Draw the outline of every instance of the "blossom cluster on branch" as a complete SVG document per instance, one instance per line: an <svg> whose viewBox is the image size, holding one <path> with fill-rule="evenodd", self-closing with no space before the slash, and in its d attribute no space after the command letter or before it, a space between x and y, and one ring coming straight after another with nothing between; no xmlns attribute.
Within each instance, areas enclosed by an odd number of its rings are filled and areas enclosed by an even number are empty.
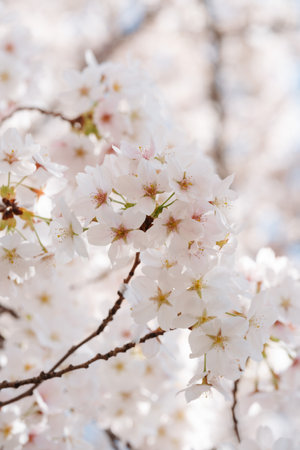
<svg viewBox="0 0 300 450"><path fill-rule="evenodd" d="M189 449L197 433L197 420L192 418L186 403L208 394L229 403L233 420L226 433L213 443L221 448L264 449L262 442L274 440L273 450L292 448L293 443L284 437L277 439L268 428L259 429L257 442L249 440L246 421L240 420L240 409L249 410L250 395L264 406L263 394L280 394L297 371L299 363L298 337L300 321L298 274L285 258L276 258L271 250L261 250L255 262L245 259L236 264L237 226L233 213L236 194L231 188L233 176L221 179L216 173L212 162L174 126L155 88L135 64L97 63L90 53L87 57L89 65L81 71L73 70L66 75L67 89L56 97L62 113L38 106L26 105L27 99L22 95L25 73L21 65L29 51L17 35L9 34L0 52L0 58L11 62L0 73L0 88L6 93L1 104L2 126L0 137L0 284L1 355L0 360L0 446L5 449L85 449L102 448ZM32 116L35 112L60 123L45 145L16 127L18 115ZM276 351L287 357L283 373L273 366ZM111 300L113 286L118 300Z"/></svg>

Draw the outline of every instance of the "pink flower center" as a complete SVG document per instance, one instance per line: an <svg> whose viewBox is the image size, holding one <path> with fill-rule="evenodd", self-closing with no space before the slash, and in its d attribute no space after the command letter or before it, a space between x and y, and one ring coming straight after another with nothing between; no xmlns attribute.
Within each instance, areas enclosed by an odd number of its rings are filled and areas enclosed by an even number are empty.
<svg viewBox="0 0 300 450"><path fill-rule="evenodd" d="M145 193L144 197L149 197L153 199L154 199L155 195L159 193L157 188L157 184L156 183L152 183L149 185L144 185L143 188Z"/></svg>
<svg viewBox="0 0 300 450"><path fill-rule="evenodd" d="M177 220L172 216L170 216L168 222L164 224L163 224L167 229L167 234L169 234L172 232L178 232L178 225L181 223L182 219L177 219Z"/></svg>
<svg viewBox="0 0 300 450"><path fill-rule="evenodd" d="M9 164L13 164L13 163L18 161L18 159L15 154L15 151L13 149L8 153L9 152L5 152L5 156L4 161L8 162Z"/></svg>
<svg viewBox="0 0 300 450"><path fill-rule="evenodd" d="M107 193L103 191L100 189L98 189L97 193L93 195L93 199L96 205L96 208L99 208L102 204L106 203L107 199Z"/></svg>
<svg viewBox="0 0 300 450"><path fill-rule="evenodd" d="M180 187L181 190L186 191L194 184L190 181L190 179L186 177L186 172L184 172L183 178L179 181L177 181L177 183Z"/></svg>
<svg viewBox="0 0 300 450"><path fill-rule="evenodd" d="M113 242L123 239L126 244L127 242L127 237L130 231L132 231L132 229L127 229L121 224L118 229L113 227L111 228L112 232L113 230L114 236L112 243Z"/></svg>
<svg viewBox="0 0 300 450"><path fill-rule="evenodd" d="M111 121L112 117L112 115L108 113L104 113L101 117L100 121L101 120L104 123L109 123Z"/></svg>

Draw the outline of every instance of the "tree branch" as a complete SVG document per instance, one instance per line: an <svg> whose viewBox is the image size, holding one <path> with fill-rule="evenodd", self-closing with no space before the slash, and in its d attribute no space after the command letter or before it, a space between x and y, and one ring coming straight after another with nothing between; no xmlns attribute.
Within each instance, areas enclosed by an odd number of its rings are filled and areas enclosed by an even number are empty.
<svg viewBox="0 0 300 450"><path fill-rule="evenodd" d="M81 116L71 119L66 117L62 114L63 113L50 111L39 107L31 106L19 106L12 111L7 115L3 117L0 121L0 125L1 125L6 121L11 118L15 115L15 113L23 111L30 111L39 112L39 113L53 117L57 117L64 121L68 122L71 126L75 127L77 126L81 126Z"/></svg>
<svg viewBox="0 0 300 450"><path fill-rule="evenodd" d="M0 408L4 406L15 402L21 399L32 395L35 389L46 380L63 377L63 375L77 370L89 368L90 365L99 360L107 360L121 353L125 353L129 350L133 348L138 344L144 343L148 340L155 338L164 334L164 330L159 328L145 335L137 342L132 341L125 344L121 347L116 347L112 350L104 354L98 353L92 358L80 364L74 365L71 364L65 368L59 371L54 371L42 372L36 377L29 378L12 382L5 381L1 383L1 389L10 388L17 388L23 385L30 384L34 384L31 388L19 395L5 401L0 401Z"/></svg>
<svg viewBox="0 0 300 450"><path fill-rule="evenodd" d="M238 425L238 420L236 414L237 399L237 395L239 380L236 380L234 383L232 394L233 394L233 401L231 409L232 413L232 417L234 426L234 431L237 438L238 442L241 442L239 430Z"/></svg>
<svg viewBox="0 0 300 450"><path fill-rule="evenodd" d="M0 333L0 348L1 350L4 346L4 343L5 339Z"/></svg>
<svg viewBox="0 0 300 450"><path fill-rule="evenodd" d="M119 450L119 446L118 443L122 442L128 450L133 450L133 448L129 442L128 441L124 443L111 429L106 429L105 431L110 440L111 443L113 447L113 449L118 450Z"/></svg>
<svg viewBox="0 0 300 450"><path fill-rule="evenodd" d="M31 378L9 382L6 380L0 383L0 390L10 388L17 388L23 385L30 384L34 384L32 387L23 393L5 402L0 402L0 407L6 404L12 403L20 399L31 395L38 386L44 381L51 378L63 376L66 370L55 372L58 367L78 349L88 342L101 334L109 323L112 321L115 315L120 308L124 298L123 292L118 291L118 297L113 306L96 330L77 344L71 347L46 373L42 371L39 376ZM91 360L77 366L69 365L67 372L83 368L87 368L91 363L100 359L108 359L113 356L116 356L117 353L126 351L136 345L136 343L128 343L129 347L116 348L104 355L99 354ZM138 251L135 256L133 264L127 276L123 281L124 286L128 284L133 276L137 267L140 263L140 254ZM140 226L140 230L146 232L152 225L154 219L150 216L146 216L144 223ZM152 338L148 336L146 340ZM150 333L146 336L152 335Z"/></svg>
<svg viewBox="0 0 300 450"><path fill-rule="evenodd" d="M0 316L3 314L8 314L12 317L16 319L19 319L19 316L15 310L2 304L0 304ZM0 332L0 348L1 350L4 346L5 339Z"/></svg>
<svg viewBox="0 0 300 450"><path fill-rule="evenodd" d="M6 313L10 315L16 319L20 318L19 317L19 315L11 308L4 305L0 304L0 315Z"/></svg>
<svg viewBox="0 0 300 450"><path fill-rule="evenodd" d="M105 429L107 430L104 430L107 435L109 439L113 449L115 450L119 450L118 443L121 440L109 429Z"/></svg>
<svg viewBox="0 0 300 450"><path fill-rule="evenodd" d="M52 373L58 367L70 356L78 349L102 333L108 324L109 322L113 320L114 316L119 309L124 299L123 293L119 291L118 293L118 297L113 306L109 311L107 315L103 320L97 329L84 339L77 344L71 347L50 369L47 373ZM39 380L35 377L36 378L12 382L11 383L4 381L0 383L0 390L10 387L17 388L25 384L30 384L36 381L27 381L30 380L36 380L37 383ZM139 253L137 251L134 262L127 277L123 281L124 284L128 284L130 280L133 276L136 268L140 262Z"/></svg>

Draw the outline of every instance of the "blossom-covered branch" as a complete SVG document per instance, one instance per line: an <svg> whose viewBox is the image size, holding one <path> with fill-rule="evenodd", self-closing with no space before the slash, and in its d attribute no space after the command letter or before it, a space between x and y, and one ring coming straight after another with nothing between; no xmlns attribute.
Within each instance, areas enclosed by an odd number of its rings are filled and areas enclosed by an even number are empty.
<svg viewBox="0 0 300 450"><path fill-rule="evenodd" d="M110 321L112 321L116 313L119 309L124 299L124 292L118 291L118 297L113 306L109 311L106 317L95 331L76 345L72 346L51 368L47 373L41 372L40 376L38 377L25 380L21 380L10 383L6 381L0 383L0 390L10 387L17 388L23 385L35 383L33 387L19 396L15 397L13 402L32 394L35 389L46 379L47 379L59 376L55 370L58 367L78 349L102 333ZM140 263L140 254L138 251L135 256L133 264L127 276L123 281L124 286L128 284L133 276L137 267ZM141 231L145 232L152 226L153 218L148 215L140 228ZM115 349L116 353L111 353L104 355L97 355L98 359L103 359L107 360L109 357L114 356L118 353L126 351L131 348L129 343L129 347L124 350ZM68 371L75 370L72 365L70 365ZM86 369L91 362L86 362ZM4 406L3 405L0 401L0 406ZM151 339L148 336L146 340ZM144 342L142 339L140 342Z"/></svg>
<svg viewBox="0 0 300 450"><path fill-rule="evenodd" d="M77 350L85 344L101 334L104 330L110 321L112 321L116 313L119 309L124 299L123 293L119 291L118 293L118 297L113 306L109 311L107 315L96 330L77 344L71 347L51 368L47 373L51 374L58 367ZM25 384L30 384L35 382L39 384L38 376L35 381L22 380L11 383L4 381L0 383L0 390L5 388L12 387L17 388ZM127 277L123 281L124 284L128 284L128 283L133 276L136 268L140 262L139 255L137 251L132 267L129 272Z"/></svg>
<svg viewBox="0 0 300 450"><path fill-rule="evenodd" d="M235 200L238 196L232 189L231 158L241 147L243 156L249 157L256 123L251 121L252 93L259 93L262 72L268 73L269 93L278 92L285 70L275 77L270 76L270 59L250 67L234 55L247 43L250 55L262 41L266 47L274 37L273 27L265 34L264 18L258 13L261 30L257 41L246 14L241 21L234 13L236 8L220 8L212 1L193 2L192 10L179 2L163 5L161 18L167 18L175 3L182 13L175 30L180 30L185 20L192 35L203 41L208 58L185 62L184 74L205 65L210 75L205 79L195 73L201 97L194 91L193 98L201 98L201 117L211 122L211 136L208 126L199 126L201 146L212 147L221 177L216 172L214 163L173 122L154 85L135 62L98 64L91 52L86 53L87 66L81 70L73 69L65 73L65 87L53 84L47 94L47 85L61 76L44 77L42 87L35 78L40 72L29 37L21 27L10 30L11 21L1 20L4 7L0 9L0 112L4 125L0 138L0 327L0 348L1 389L0 448L53 448L83 450L117 447L152 449L218 448L224 435L218 417L223 421L222 410L230 411L226 448L252 447L236 402L247 415L247 425L270 405L276 407L269 397L274 389L281 409L288 408L289 399L298 388L300 307L298 272L289 266L285 258L276 258L272 250L262 250L255 261L237 259L238 225ZM109 34L116 37L104 51L112 52L124 42L121 36L139 28L148 18L149 5L135 14L135 27L127 27L133 16L130 11ZM293 448L263 429L257 438L281 448ZM116 302L107 308L106 302L119 284L119 271L131 265L131 269L118 290ZM185 438L192 428L189 413L199 408L196 418L201 440ZM25 111L20 129L8 128L6 121L19 111ZM200 400L190 403L209 392L213 398L202 416ZM33 123L28 111L59 119ZM28 105L46 105L50 97L58 112ZM255 74L257 85L255 90L248 84L247 71ZM240 84L230 83L233 74L241 73ZM103 27L103 39L90 40L91 46L106 42ZM245 137L239 125L244 122L250 134ZM114 2L102 2L100 7L111 8ZM162 29L175 29L158 20ZM95 338L108 329L100 343ZM224 159L224 141L230 150ZM85 12L89 15L94 2L90 2ZM230 95L243 101L230 103ZM261 164L255 163L255 172L261 171ZM34 136L24 133L24 127L30 129ZM255 108L255 121L262 114ZM273 24L279 11L274 7ZM255 221L256 204L250 219ZM149 28L140 34L142 42ZM241 375L247 381L238 386ZM261 121L261 130L270 130ZM165 334L162 346L158 337ZM260 407L250 408L255 401ZM215 396L215 389L224 394Z"/></svg>

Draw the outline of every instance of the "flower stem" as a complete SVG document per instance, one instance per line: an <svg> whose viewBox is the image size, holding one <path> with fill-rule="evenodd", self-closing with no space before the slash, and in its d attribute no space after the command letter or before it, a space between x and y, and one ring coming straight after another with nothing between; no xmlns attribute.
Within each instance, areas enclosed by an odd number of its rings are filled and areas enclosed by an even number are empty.
<svg viewBox="0 0 300 450"><path fill-rule="evenodd" d="M45 253L49 253L48 252L46 248L42 243L38 234L35 227L33 225L33 230L41 247L42 249Z"/></svg>

